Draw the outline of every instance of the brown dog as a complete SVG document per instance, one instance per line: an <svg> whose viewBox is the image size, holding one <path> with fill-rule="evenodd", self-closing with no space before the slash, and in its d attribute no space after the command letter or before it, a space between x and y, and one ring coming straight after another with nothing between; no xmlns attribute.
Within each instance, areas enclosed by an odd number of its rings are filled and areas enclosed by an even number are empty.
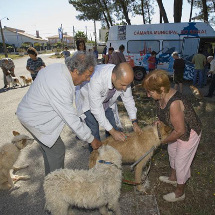
<svg viewBox="0 0 215 215"><path fill-rule="evenodd" d="M118 150L119 152L122 156L122 162L125 163L132 163L137 161L140 157L144 155L153 147L157 148L160 144L162 140L163 140L169 135L172 130L171 128L165 125L162 122L157 125L147 126L143 128L142 133L143 134L138 135L134 132L129 134L129 136L125 142L116 141L111 137L110 137L103 141L103 144L107 144ZM153 153L154 152L151 152L141 161L136 165L135 170L135 182L137 183L141 183L141 179L143 167L145 166L148 160L152 157ZM91 153L89 163L89 167L92 168L96 163L98 155L98 152L99 151L95 150ZM143 191L145 190L143 186L138 184L137 189L139 191Z"/></svg>
<svg viewBox="0 0 215 215"><path fill-rule="evenodd" d="M28 77L28 78L25 76L20 76L20 77L22 80L24 84L24 86L27 86L32 83L32 78Z"/></svg>

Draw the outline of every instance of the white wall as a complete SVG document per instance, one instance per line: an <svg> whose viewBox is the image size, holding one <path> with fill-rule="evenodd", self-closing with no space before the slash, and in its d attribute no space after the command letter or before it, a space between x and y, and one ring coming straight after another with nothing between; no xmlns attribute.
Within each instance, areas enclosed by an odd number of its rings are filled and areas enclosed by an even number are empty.
<svg viewBox="0 0 215 215"><path fill-rule="evenodd" d="M16 47L20 47L24 42L29 42L33 44L36 42L40 43L44 43L47 41L35 40L25 36L21 35L19 35L19 33L17 38L17 34L13 32L7 30L3 30L5 41L5 43L12 45L13 43ZM2 38L0 34L0 42L2 42Z"/></svg>

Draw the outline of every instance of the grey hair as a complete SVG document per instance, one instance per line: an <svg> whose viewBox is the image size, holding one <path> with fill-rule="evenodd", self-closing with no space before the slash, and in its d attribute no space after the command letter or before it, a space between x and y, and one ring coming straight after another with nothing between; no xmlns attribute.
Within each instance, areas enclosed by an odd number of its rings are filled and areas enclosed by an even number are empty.
<svg viewBox="0 0 215 215"><path fill-rule="evenodd" d="M70 71L74 72L74 69L77 69L79 71L79 75L83 74L85 71L91 67L95 67L97 63L95 57L93 53L91 53L87 52L87 53L80 51L78 51L71 57L66 58L66 65Z"/></svg>
<svg viewBox="0 0 215 215"><path fill-rule="evenodd" d="M178 53L179 52L174 52L173 51L172 56L179 56Z"/></svg>
<svg viewBox="0 0 215 215"><path fill-rule="evenodd" d="M213 58L213 56L209 56L208 55L207 60L212 60Z"/></svg>

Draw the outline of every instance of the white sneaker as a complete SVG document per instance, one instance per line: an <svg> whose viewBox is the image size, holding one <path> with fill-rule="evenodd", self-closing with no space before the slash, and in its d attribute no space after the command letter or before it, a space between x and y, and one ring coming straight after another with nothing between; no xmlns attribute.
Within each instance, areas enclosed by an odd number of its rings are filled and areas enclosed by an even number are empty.
<svg viewBox="0 0 215 215"><path fill-rule="evenodd" d="M177 181L173 181L169 180L169 177L165 176L160 176L159 179L160 181L174 185L177 185Z"/></svg>
<svg viewBox="0 0 215 215"><path fill-rule="evenodd" d="M169 202L173 202L182 201L185 199L185 194L184 194L181 196L177 198L176 197L174 192L167 194L163 196L163 199Z"/></svg>

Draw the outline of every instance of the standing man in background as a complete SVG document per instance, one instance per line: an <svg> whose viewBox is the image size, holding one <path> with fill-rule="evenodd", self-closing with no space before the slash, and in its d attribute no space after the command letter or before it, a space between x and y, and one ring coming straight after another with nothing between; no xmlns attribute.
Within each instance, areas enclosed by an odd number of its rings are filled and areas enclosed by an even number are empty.
<svg viewBox="0 0 215 215"><path fill-rule="evenodd" d="M197 76L198 78L198 86L201 88L203 88L203 79L204 71L206 63L206 57L202 54L202 50L200 49L198 53L199 54L194 55L193 60L192 58L192 62L195 66L194 65L194 70L193 85L196 86L197 80Z"/></svg>
<svg viewBox="0 0 215 215"><path fill-rule="evenodd" d="M120 45L119 47L119 51L114 51L112 54L112 58L110 63L117 65L120 63L125 62L126 62L126 61L125 57L123 53L125 49L125 46L124 45Z"/></svg>

